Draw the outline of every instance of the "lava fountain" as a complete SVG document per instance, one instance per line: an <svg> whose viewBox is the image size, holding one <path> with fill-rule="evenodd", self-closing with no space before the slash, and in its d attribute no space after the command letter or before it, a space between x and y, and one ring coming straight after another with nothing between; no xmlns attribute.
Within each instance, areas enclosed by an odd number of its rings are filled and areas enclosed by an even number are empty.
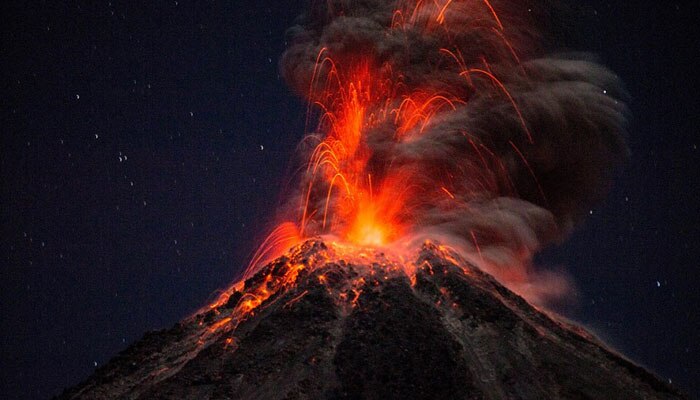
<svg viewBox="0 0 700 400"><path fill-rule="evenodd" d="M304 161L298 175L298 190L291 195L280 221L253 256L243 278L251 277L263 264L309 238L327 236L334 242L381 248L401 253L428 239L439 240L531 301L541 303L564 296L570 288L566 277L532 267L532 257L542 246L565 238L595 200L599 199L610 183L611 172L628 157L624 137L625 115L624 92L616 76L583 54L556 53L542 44L544 14L553 6L546 1L524 2L501 0L370 0L362 1L330 0L314 1L310 9L289 32L289 46L280 65L289 85L308 101L307 135L299 146Z"/></svg>

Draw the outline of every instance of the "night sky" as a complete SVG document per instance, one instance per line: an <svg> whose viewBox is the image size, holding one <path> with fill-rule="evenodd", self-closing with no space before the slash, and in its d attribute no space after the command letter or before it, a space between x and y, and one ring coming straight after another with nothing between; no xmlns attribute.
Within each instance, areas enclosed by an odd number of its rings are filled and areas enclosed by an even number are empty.
<svg viewBox="0 0 700 400"><path fill-rule="evenodd" d="M235 277L275 219L275 212L291 182L295 147L304 134L305 106L280 79L278 62L285 45L285 31L304 8L304 1L215 1L115 2L5 2L1 5L0 180L0 398L47 398L82 380L149 330L166 328L195 311ZM700 194L700 98L698 91L698 12L683 3L590 1L576 17L577 35L565 34L572 47L597 53L602 62L622 77L632 98L629 142L633 156L603 203L591 210L587 223L567 242L538 256L539 265L567 268L579 288L576 304L566 308L567 315L582 323L625 354L696 397L700 397L700 269L700 212L697 199Z"/></svg>

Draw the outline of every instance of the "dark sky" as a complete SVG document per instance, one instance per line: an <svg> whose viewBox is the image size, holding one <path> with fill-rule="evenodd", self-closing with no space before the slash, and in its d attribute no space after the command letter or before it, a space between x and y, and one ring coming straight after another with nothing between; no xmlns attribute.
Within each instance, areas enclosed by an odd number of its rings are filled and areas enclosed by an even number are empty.
<svg viewBox="0 0 700 400"><path fill-rule="evenodd" d="M148 330L168 327L197 309L234 278L269 225L289 179L295 146L304 133L305 106L287 90L278 73L278 60L284 48L284 33L303 8L303 1L264 0L138 2L134 1L5 2L1 3L0 182L0 398L46 398L83 379ZM601 61L622 76L631 95L632 118L629 141L633 156L605 202L594 208L588 222L566 243L539 256L540 265L566 267L579 287L578 303L567 312L580 321L623 352L695 396L700 396L700 317L700 213L697 200L700 195L700 108L696 72L699 65L698 13L683 3L589 1L577 20L581 28L571 42L600 55Z"/></svg>

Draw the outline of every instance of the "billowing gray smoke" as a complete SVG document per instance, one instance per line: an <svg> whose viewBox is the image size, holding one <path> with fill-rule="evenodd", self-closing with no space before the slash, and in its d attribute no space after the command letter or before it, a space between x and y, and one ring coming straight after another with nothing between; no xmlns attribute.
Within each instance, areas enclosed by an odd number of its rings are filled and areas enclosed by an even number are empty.
<svg viewBox="0 0 700 400"><path fill-rule="evenodd" d="M425 126L419 125L398 138L396 123L391 117L363 132L362 143L371 155L366 167L377 183L410 176L411 196L397 218L411 223L410 239L437 239L457 247L469 259L533 301L540 302L561 296L571 288L562 276L536 270L531 264L532 255L548 243L564 240L594 202L606 193L615 170L626 160L628 151L624 139L626 108L622 101L625 94L617 77L587 54L551 53L542 43L539 25L548 23L549 6L545 1L417 0L318 0L289 32L290 43L282 62L283 74L291 87L312 102L319 101L312 85L325 80L332 68L327 64L316 67L321 48L333 59L340 75L344 66L370 59L377 72L400 80L403 93L414 93L427 90L461 100L435 114ZM327 188L319 185L309 197L313 208L322 210ZM441 185L448 188L451 196L437 198L431 193ZM401 96L397 96L392 106L398 109ZM302 188L312 178L302 177Z"/></svg>

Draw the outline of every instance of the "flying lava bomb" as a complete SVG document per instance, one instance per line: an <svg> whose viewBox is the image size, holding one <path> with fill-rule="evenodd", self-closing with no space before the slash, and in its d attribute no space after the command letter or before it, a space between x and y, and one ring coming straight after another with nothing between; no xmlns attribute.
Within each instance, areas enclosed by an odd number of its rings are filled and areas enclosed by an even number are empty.
<svg viewBox="0 0 700 400"><path fill-rule="evenodd" d="M533 257L543 246L565 240L593 204L605 194L618 167L627 160L625 91L617 77L585 54L559 52L544 40L548 16L555 5L546 1L470 0L316 0L288 33L288 46L280 65L287 83L308 103L307 132L298 147L300 165L295 176L298 183L279 212L280 222L260 245L242 276L211 304L169 330L148 334L80 385L63 393L62 398L355 399L400 399L684 398L673 388L621 356L582 329L538 309L567 296L574 289L566 276L533 266Z"/></svg>

